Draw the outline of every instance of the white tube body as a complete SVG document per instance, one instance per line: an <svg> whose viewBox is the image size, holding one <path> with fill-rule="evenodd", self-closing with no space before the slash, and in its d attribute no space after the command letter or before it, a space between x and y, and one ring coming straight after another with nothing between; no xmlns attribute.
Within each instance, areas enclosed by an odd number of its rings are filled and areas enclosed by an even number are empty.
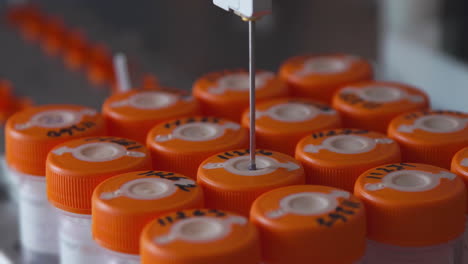
<svg viewBox="0 0 468 264"><path fill-rule="evenodd" d="M136 255L123 253L118 252L104 248L102 248L103 254L105 260L104 264L141 264L140 255Z"/></svg>
<svg viewBox="0 0 468 264"><path fill-rule="evenodd" d="M16 172L11 170L7 164L4 156L2 155L0 159L0 164L1 168L2 178L1 182L7 187L8 195L10 201L17 203L19 198L18 186L20 181L20 174Z"/></svg>
<svg viewBox="0 0 468 264"><path fill-rule="evenodd" d="M76 214L60 210L56 210L59 212L59 235L60 257L60 263L73 264L100 264L105 263L103 257L102 251L98 244L93 240L91 230L91 215Z"/></svg>
<svg viewBox="0 0 468 264"><path fill-rule="evenodd" d="M380 243L375 241L369 240L367 246L366 264L459 264L461 260L462 256L463 241L462 236L456 239L443 244L424 247L403 247Z"/></svg>
<svg viewBox="0 0 468 264"><path fill-rule="evenodd" d="M20 237L23 250L26 254L34 256L35 254L44 255L58 255L57 215L51 204L48 201L46 195L46 184L44 176L37 176L22 174L10 168L10 175L17 180L19 212Z"/></svg>

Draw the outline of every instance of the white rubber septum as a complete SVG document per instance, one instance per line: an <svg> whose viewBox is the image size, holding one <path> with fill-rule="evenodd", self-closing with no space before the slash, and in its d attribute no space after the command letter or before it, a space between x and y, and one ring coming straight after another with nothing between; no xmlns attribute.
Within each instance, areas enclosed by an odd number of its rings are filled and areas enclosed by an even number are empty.
<svg viewBox="0 0 468 264"><path fill-rule="evenodd" d="M203 168L208 169L214 169L223 168L227 171L233 174L243 176L257 176L266 175L271 173L275 171L279 168L284 168L290 171L295 170L300 168L300 166L292 162L282 163L273 158L257 155L256 156L256 170L249 170L249 166L250 162L249 156L242 156L233 158L226 161L222 163L208 163L203 166Z"/></svg>
<svg viewBox="0 0 468 264"><path fill-rule="evenodd" d="M461 162L460 165L466 167L468 167L468 158L464 158Z"/></svg>
<svg viewBox="0 0 468 264"><path fill-rule="evenodd" d="M421 130L433 133L450 133L459 131L464 130L468 123L468 118L461 118L453 116L443 115L430 115L428 116L424 116L416 119L412 125L401 125L398 129L398 131L410 133L417 129L421 129Z"/></svg>
<svg viewBox="0 0 468 264"><path fill-rule="evenodd" d="M157 135L154 140L158 142L163 142L168 141L174 139L178 139L195 142L214 140L224 135L225 130L229 129L234 130L239 130L241 125L231 122L227 122L221 125L212 123L199 122L190 123L184 124L180 126L173 130L171 134L165 135Z"/></svg>
<svg viewBox="0 0 468 264"><path fill-rule="evenodd" d="M248 91L250 86L249 75L246 73L232 73L234 74L229 74L222 77L218 80L217 85L209 88L208 91L213 94L224 94L227 90L236 91ZM262 89L268 80L274 78L274 74L269 72L262 72L256 74L255 81L255 90Z"/></svg>
<svg viewBox="0 0 468 264"><path fill-rule="evenodd" d="M173 194L178 190L176 184L180 184L184 185L189 184L195 184L194 180L186 179L181 179L174 181L169 180L160 178L153 178L149 177L147 178L143 178L132 180L123 184L120 188L112 192L103 192L100 196L101 199L108 200L123 196L137 200L155 200L171 196Z"/></svg>
<svg viewBox="0 0 468 264"><path fill-rule="evenodd" d="M268 116L273 119L283 122L301 122L314 119L316 117L321 114L333 114L337 113L333 110L327 111L323 111L314 106L300 103L285 103L281 104L275 105L268 109L264 111L256 111L256 118L258 119L264 116Z"/></svg>
<svg viewBox="0 0 468 264"><path fill-rule="evenodd" d="M310 144L305 146L304 149L305 152L314 153L318 153L322 149L326 149L333 152L343 154L357 154L369 152L375 148L377 144L388 144L393 143L393 140L388 138L375 139L361 136L351 135L338 135L327 138L323 141L321 145L314 145Z"/></svg>
<svg viewBox="0 0 468 264"><path fill-rule="evenodd" d="M115 160L124 156L137 157L144 157L146 154L142 152L134 151L129 151L122 146L114 143L106 142L97 142L93 143L89 143L81 145L75 148L63 147L56 149L52 151L54 154L61 155L65 153L71 153L73 156L75 158L82 161L93 162L104 162L108 161Z"/></svg>
<svg viewBox="0 0 468 264"><path fill-rule="evenodd" d="M338 198L349 198L351 193L344 191L333 191L328 194L316 192L303 192L289 195L281 199L279 203L279 209L273 211L267 212L266 216L269 218L278 218L283 216L287 214L302 215L306 216L309 215L319 215L327 213L333 211L339 205Z"/></svg>
<svg viewBox="0 0 468 264"><path fill-rule="evenodd" d="M44 111L32 116L30 120L25 123L21 124L16 124L15 128L19 130L23 130L32 127L55 128L65 127L75 125L81 121L83 116L87 115L91 116L96 115L96 111L92 109L84 109L80 111L76 111L63 109L64 110L54 110Z"/></svg>
<svg viewBox="0 0 468 264"><path fill-rule="evenodd" d="M349 70L352 64L357 58L351 56L347 56L342 58L326 57L315 57L311 58L304 62L303 68L296 72L296 75L302 76L306 76L310 74L335 74L345 72Z"/></svg>
<svg viewBox="0 0 468 264"><path fill-rule="evenodd" d="M234 224L240 225L244 225L248 223L247 219L245 217L237 216L230 216L225 218L221 218L202 216L204 217L197 217L189 218L179 221L172 225L169 234L155 238L155 243L160 244L166 244L176 240L180 240L195 243L200 243L220 240L227 236L231 231Z"/></svg>
<svg viewBox="0 0 468 264"><path fill-rule="evenodd" d="M128 98L120 101L113 102L110 107L115 107L130 106L134 108L148 110L153 110L165 108L169 107L175 104L178 100L178 96L173 94L164 92L156 91L150 91L146 92L142 92L135 94Z"/></svg>
<svg viewBox="0 0 468 264"><path fill-rule="evenodd" d="M407 93L407 92L396 87L384 86L366 86L365 88L361 89L350 87L344 88L341 93L352 93L357 95L361 98L366 101L378 103L382 103L397 102L403 100L408 100L412 102L424 102L424 97L420 95L411 95Z"/></svg>
<svg viewBox="0 0 468 264"><path fill-rule="evenodd" d="M423 171L415 170L403 170L389 173L383 178L381 183L370 184L366 184L365 187L367 190L372 191L380 190L386 188L392 189L404 192L418 192L430 190L436 188L440 183L440 178L445 178L451 180L455 179L456 175L452 173L448 172L442 171L436 174Z"/></svg>

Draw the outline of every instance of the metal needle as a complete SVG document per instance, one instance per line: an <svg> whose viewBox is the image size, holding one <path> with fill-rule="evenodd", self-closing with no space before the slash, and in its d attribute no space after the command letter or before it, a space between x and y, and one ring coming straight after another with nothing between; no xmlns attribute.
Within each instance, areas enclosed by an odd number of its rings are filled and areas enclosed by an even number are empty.
<svg viewBox="0 0 468 264"><path fill-rule="evenodd" d="M256 121L255 110L255 100L256 96L255 94L256 90L255 73L255 21L253 20L248 20L249 26L249 77L250 85L249 89L250 121L250 159L249 170L256 170L256 148L255 125Z"/></svg>

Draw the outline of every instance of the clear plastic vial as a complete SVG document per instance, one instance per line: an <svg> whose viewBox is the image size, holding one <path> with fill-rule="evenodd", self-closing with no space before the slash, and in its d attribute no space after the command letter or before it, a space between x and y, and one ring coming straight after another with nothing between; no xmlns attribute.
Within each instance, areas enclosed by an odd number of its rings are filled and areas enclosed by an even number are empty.
<svg viewBox="0 0 468 264"><path fill-rule="evenodd" d="M365 253L366 241L366 222L364 206L360 200L347 191L327 186L311 185L296 185L276 189L262 195L253 203L250 213L250 220L259 230L262 248L262 255L265 263L286 264L321 263L334 264L361 264Z"/></svg>
<svg viewBox="0 0 468 264"><path fill-rule="evenodd" d="M468 264L468 216L467 214L466 219L467 219L465 223L465 231L463 235L463 239L462 254L462 264Z"/></svg>
<svg viewBox="0 0 468 264"><path fill-rule="evenodd" d="M368 251L366 264L397 264L461 264L463 241L462 237L456 239L446 243L431 246L417 247L404 247L391 245L369 240L367 244L367 251Z"/></svg>
<svg viewBox="0 0 468 264"><path fill-rule="evenodd" d="M368 247L366 257L366 264L460 264L462 260L463 240L463 233L465 229L466 192L464 182L459 177L445 169L429 165L413 163L400 163L381 166L367 171L358 178L355 187L355 193L366 204Z"/></svg>
<svg viewBox="0 0 468 264"><path fill-rule="evenodd" d="M91 215L81 214L77 214L60 210L58 208L59 216L59 235L60 257L60 263L67 264L97 264L103 263L104 260L102 252L100 248L92 238L91 225Z"/></svg>
<svg viewBox="0 0 468 264"><path fill-rule="evenodd" d="M451 166L451 171L453 172L463 179L465 183L465 185L468 185L468 147L465 147L457 152L452 159ZM463 259L462 263L464 264L468 264L468 215L466 215L465 231L463 241Z"/></svg>
<svg viewBox="0 0 468 264"><path fill-rule="evenodd" d="M210 263L235 264L261 264L261 252L258 231L255 226L242 216L215 209L193 209L189 210L178 211L163 215L148 224L144 229L141 235L141 256L142 264L206 264Z"/></svg>
<svg viewBox="0 0 468 264"><path fill-rule="evenodd" d="M22 174L14 172L15 176L19 177L18 188L19 221L20 231L20 238L22 245L22 252L27 263L57 263L57 258L58 247L57 242L57 216L52 206L48 203L46 195L46 186L45 177Z"/></svg>
<svg viewBox="0 0 468 264"><path fill-rule="evenodd" d="M91 202L93 191L101 182L116 175L132 171L151 168L151 161L148 152L144 146L137 142L123 138L107 137L88 137L69 141L57 146L50 151L46 162L47 194L49 201L60 211L59 238L61 263L68 264L105 264L101 248L93 239L91 228L92 217Z"/></svg>
<svg viewBox="0 0 468 264"><path fill-rule="evenodd" d="M8 166L3 155L0 158L0 164L1 168L2 178L0 182L7 188L8 197L9 201L16 203L18 202L18 186L20 178L18 174L14 171L11 170Z"/></svg>
<svg viewBox="0 0 468 264"><path fill-rule="evenodd" d="M32 107L14 114L8 119L5 129L5 169L13 199L17 197L19 209L19 220L21 244L21 252L23 256L23 263L53 264L58 262L58 256L57 215L47 200L46 190L45 165L48 152L56 145L71 139L86 136L93 136L105 134L104 121L96 111L86 107L74 105L46 105L44 106Z"/></svg>
<svg viewBox="0 0 468 264"><path fill-rule="evenodd" d="M140 264L141 262L140 255L129 254L121 253L103 248L101 248L105 262L102 263L109 264Z"/></svg>

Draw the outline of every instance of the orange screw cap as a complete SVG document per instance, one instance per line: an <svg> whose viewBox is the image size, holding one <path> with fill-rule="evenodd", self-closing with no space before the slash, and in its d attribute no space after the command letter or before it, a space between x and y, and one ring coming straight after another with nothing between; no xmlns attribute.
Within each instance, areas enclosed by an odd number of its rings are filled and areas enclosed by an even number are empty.
<svg viewBox="0 0 468 264"><path fill-rule="evenodd" d="M183 97L173 93L153 89L151 90L134 90L122 93L118 93L111 96L104 102L102 111L105 118L110 135L129 138L136 140L140 142L145 142L148 133L152 127L158 124L171 119L198 114L198 104L191 97Z"/></svg>
<svg viewBox="0 0 468 264"><path fill-rule="evenodd" d="M89 55L90 45L82 32L78 30L74 30L69 32L65 35L64 58L65 65L71 70L77 70L82 67L83 67Z"/></svg>
<svg viewBox="0 0 468 264"><path fill-rule="evenodd" d="M368 170L359 177L355 186L355 194L365 203L367 218L367 233L370 240L392 245L406 247L419 247L435 245L445 243L458 237L465 231L466 190L463 181L454 174L444 169L430 165L411 163L397 163L382 166Z"/></svg>
<svg viewBox="0 0 468 264"><path fill-rule="evenodd" d="M286 264L320 263L325 264L354 264L363 258L366 245L366 222L364 206L359 199L348 192L326 186L310 185L299 185L285 187L273 190L262 195L253 203L250 215L250 219L258 228L261 240L263 259L265 263Z"/></svg>
<svg viewBox="0 0 468 264"><path fill-rule="evenodd" d="M128 139L111 137L87 137L66 142L53 148L47 157L46 166L46 173L47 195L50 202L56 207L65 211L80 214L91 214L91 200L93 191L97 185L110 177L128 172L140 170L147 170L151 169L151 161L148 150L144 146L137 142Z"/></svg>
<svg viewBox="0 0 468 264"><path fill-rule="evenodd" d="M9 81L2 79L0 79L0 109L5 110L6 110L10 109L14 107L14 97L12 83Z"/></svg>
<svg viewBox="0 0 468 264"><path fill-rule="evenodd" d="M155 218L172 211L203 207L203 196L201 188L192 179L176 173L159 171L137 171L119 175L106 180L97 186L93 193L92 204L92 226L94 239L102 246L108 249L122 253L138 255L140 235L145 225Z"/></svg>
<svg viewBox="0 0 468 264"><path fill-rule="evenodd" d="M308 97L326 103L331 103L332 96L338 88L348 84L373 79L373 73L372 65L367 61L359 57L343 54L327 54L323 55L309 55L293 57L284 62L280 69L280 75L283 80L287 81L292 95L302 97Z"/></svg>
<svg viewBox="0 0 468 264"><path fill-rule="evenodd" d="M304 137L298 144L296 150L296 159L300 161L304 167L307 178L307 183L324 185L352 191L357 177L365 171L376 166L389 163L400 162L401 160L400 150L398 144L393 140L380 133L357 129L335 129L316 132L309 136Z"/></svg>
<svg viewBox="0 0 468 264"><path fill-rule="evenodd" d="M383 133L387 133L387 129L389 124L393 118L401 114L412 111L426 110L429 106L429 98L423 91L405 84L386 82L371 81L348 85L336 92L333 98L333 107L339 111L343 120L343 126L348 127L353 127L371 130Z"/></svg>
<svg viewBox="0 0 468 264"><path fill-rule="evenodd" d="M459 176L464 181L466 186L468 186L468 147L465 147L456 153L453 158L451 164L451 171Z"/></svg>
<svg viewBox="0 0 468 264"><path fill-rule="evenodd" d="M49 18L46 22L44 29L41 47L45 53L51 56L57 55L64 50L65 46L67 30L63 21L61 18Z"/></svg>
<svg viewBox="0 0 468 264"><path fill-rule="evenodd" d="M101 45L96 45L90 48L88 56L85 62L87 69L87 74L89 81L93 84L98 86L103 85L110 85L112 86L115 82L115 75L113 61L112 57L106 46L99 44Z"/></svg>
<svg viewBox="0 0 468 264"><path fill-rule="evenodd" d="M327 105L309 99L295 98L280 98L266 101L257 105L256 110L256 131L257 145L261 148L269 149L294 156L295 148L300 139L313 132L326 129L332 129L341 127L340 117L337 112ZM249 109L243 113L242 125L247 128L250 126Z"/></svg>
<svg viewBox="0 0 468 264"><path fill-rule="evenodd" d="M161 88L160 82L158 77L152 74L146 74L141 78L143 79L142 82L141 88L145 90L153 90Z"/></svg>
<svg viewBox="0 0 468 264"><path fill-rule="evenodd" d="M26 41L34 42L41 39L46 22L46 18L42 12L38 9L32 9L25 13L21 20L19 24L19 29L21 34Z"/></svg>
<svg viewBox="0 0 468 264"><path fill-rule="evenodd" d="M219 153L206 159L200 166L198 171L197 180L199 184L204 190L206 206L210 208L217 208L234 212L248 216L252 204L257 197L266 192L281 187L305 183L305 178L304 171L300 163L288 155L277 152L259 149L256 154L256 160L257 170L249 170L249 150L241 149Z"/></svg>
<svg viewBox="0 0 468 264"><path fill-rule="evenodd" d="M29 17L40 14L40 12L39 8L35 5L28 3L29 4L14 5L10 6L6 11L6 20L10 25L15 26L20 26L22 22Z"/></svg>
<svg viewBox="0 0 468 264"><path fill-rule="evenodd" d="M247 129L243 128L238 124L221 118L211 117L194 116L170 120L155 126L148 134L147 141L147 145L151 152L154 167L166 171L173 171L190 177L195 178L197 173L198 167L203 160L219 152L239 148L243 148L247 147L248 141L248 133Z"/></svg>
<svg viewBox="0 0 468 264"><path fill-rule="evenodd" d="M249 78L248 73L244 70L234 70L228 71L210 73L203 76L196 81L193 86L193 95L199 101L203 115L211 115L226 118L240 123L242 113L249 105ZM277 78L272 72L260 71L256 75L256 100L259 102L269 99L288 95L287 87L285 83Z"/></svg>
<svg viewBox="0 0 468 264"><path fill-rule="evenodd" d="M402 157L404 161L430 164L444 168L450 169L451 160L457 151L468 145L468 113L449 111L421 111L403 114L393 119L389 126L388 135L399 143L402 151Z"/></svg>
<svg viewBox="0 0 468 264"><path fill-rule="evenodd" d="M22 173L40 176L45 176L45 162L48 152L55 146L68 140L89 136L96 136L105 135L106 132L103 118L94 110L83 106L71 105L44 105L25 109L13 115L8 119L5 130L6 160L9 166Z"/></svg>
<svg viewBox="0 0 468 264"><path fill-rule="evenodd" d="M256 227L248 221L245 217L214 209L195 209L191 210L180 211L165 215L155 220L146 226L141 236L141 258L142 264L210 264L214 263L231 264L256 264L261 263L260 243Z"/></svg>

